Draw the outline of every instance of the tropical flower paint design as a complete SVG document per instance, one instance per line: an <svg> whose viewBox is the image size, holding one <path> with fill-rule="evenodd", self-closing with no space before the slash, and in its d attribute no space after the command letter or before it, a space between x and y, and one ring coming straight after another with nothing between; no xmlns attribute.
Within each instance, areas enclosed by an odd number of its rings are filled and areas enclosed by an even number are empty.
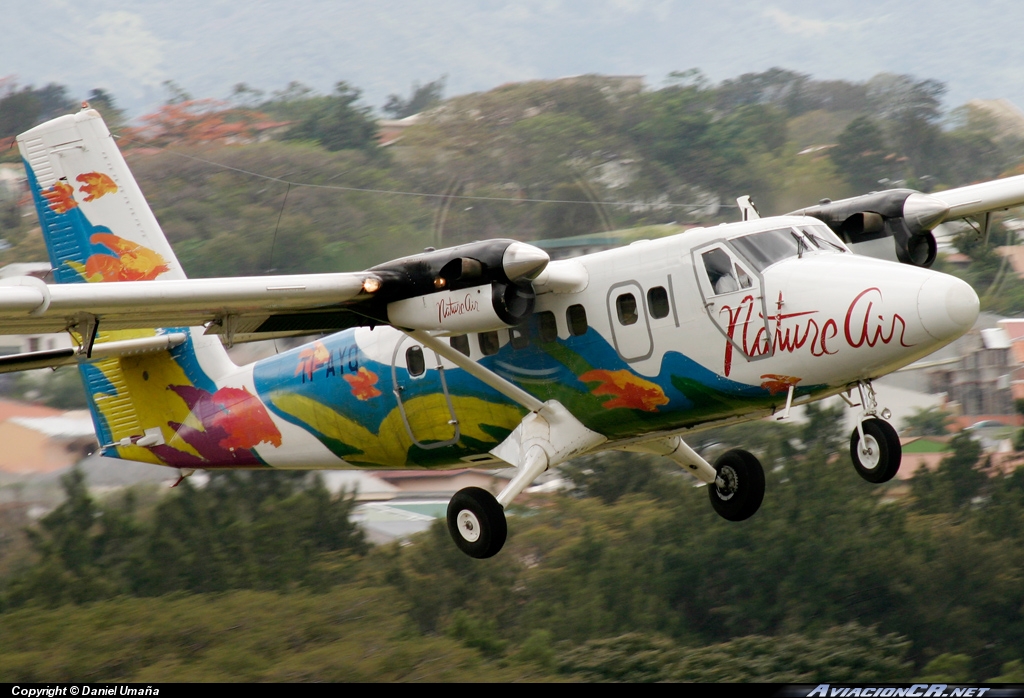
<svg viewBox="0 0 1024 698"><path fill-rule="evenodd" d="M72 268L87 282L139 281L156 279L159 275L170 270L162 255L146 247L111 233L95 233L89 239L94 248L100 248L88 257L84 265L71 261L65 262Z"/></svg>
<svg viewBox="0 0 1024 698"><path fill-rule="evenodd" d="M101 197L106 194L115 192L119 189L111 177L103 173L95 172L78 174L76 180L84 185L79 188L79 192L86 194L83 201L90 202Z"/></svg>
<svg viewBox="0 0 1024 698"><path fill-rule="evenodd" d="M64 180L58 180L53 186L48 189L41 191L41 195L50 209L57 214L64 214L73 208L77 207L78 203L74 198L74 188Z"/></svg>
<svg viewBox="0 0 1024 698"><path fill-rule="evenodd" d="M762 380L761 387L769 391L769 395L775 395L787 392L791 386L794 386L801 381L801 378L776 374L765 374L761 376Z"/></svg>
<svg viewBox="0 0 1024 698"><path fill-rule="evenodd" d="M598 386L592 389L592 394L598 396L609 395L614 397L601 403L605 409L626 408L656 413L658 406L668 404L669 399L659 385L639 377L628 370L609 371L602 369L593 369L579 376L580 380L587 383L598 382Z"/></svg>
<svg viewBox="0 0 1024 698"><path fill-rule="evenodd" d="M152 447L153 452L165 462L179 467L198 466L208 463L223 465L263 465L261 461L252 449L261 444L269 444L275 447L281 447L282 436L261 401L245 388L224 387L212 393L190 385L172 385L168 388L179 396L188 406L190 413L184 423L169 421L168 426L175 432L175 438L183 440L198 456L168 445Z"/></svg>
<svg viewBox="0 0 1024 698"><path fill-rule="evenodd" d="M429 462L429 453L415 448L401 413L397 408L390 409L378 426L358 416L349 416L308 396L290 392L285 392L272 397L272 407L287 420L309 430L337 456L350 463L391 467L407 467L412 464L422 465ZM462 438L466 444L452 448L459 456L469 453L485 451L502 440L521 419L521 411L513 406L492 403L478 398L451 396L453 408L461 416ZM442 394L418 396L406 402L406 411L411 427L422 442L445 441L451 437L451 425L435 416L439 413L448 414L448 407ZM417 455L410 457L410 451L418 451Z"/></svg>
<svg viewBox="0 0 1024 698"><path fill-rule="evenodd" d="M311 379L316 368L326 365L331 359L331 353L322 341L316 341L311 345L306 347L301 350L298 356L298 363L294 373L295 377L304 374Z"/></svg>
<svg viewBox="0 0 1024 698"><path fill-rule="evenodd" d="M364 367L360 367L357 373L344 375L344 379L351 385L351 391L354 396L362 402L381 395L381 391L374 387L378 381L378 376Z"/></svg>

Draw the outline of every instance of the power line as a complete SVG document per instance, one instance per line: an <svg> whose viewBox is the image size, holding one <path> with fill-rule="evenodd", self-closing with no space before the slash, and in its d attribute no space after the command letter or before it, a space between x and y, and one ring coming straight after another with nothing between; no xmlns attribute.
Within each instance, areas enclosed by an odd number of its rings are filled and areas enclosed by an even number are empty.
<svg viewBox="0 0 1024 698"><path fill-rule="evenodd" d="M596 201L586 200L560 200L508 197L495 197L403 191L298 182L246 170L166 148L119 136L114 136L118 139L163 151L173 155L207 164L227 170L273 182L285 184L290 186L342 191L441 199L451 199L513 203L547 203L597 205L650 208L662 207L675 208L703 208L713 205L708 203L691 204L664 202L653 203L647 202ZM718 203L719 207L736 208L735 204Z"/></svg>

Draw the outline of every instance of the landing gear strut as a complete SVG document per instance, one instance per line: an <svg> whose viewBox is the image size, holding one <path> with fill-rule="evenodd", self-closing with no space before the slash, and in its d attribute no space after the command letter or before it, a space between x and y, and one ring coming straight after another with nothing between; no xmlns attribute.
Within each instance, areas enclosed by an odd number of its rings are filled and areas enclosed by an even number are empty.
<svg viewBox="0 0 1024 698"><path fill-rule="evenodd" d="M562 462L573 456L587 451L605 441L605 437L586 428L561 404L554 400L540 404L540 408L526 416L507 438L489 453L516 466L516 474L495 498L484 489L469 487L458 491L451 500L447 512L447 521L450 534L461 551L474 558L488 558L500 551L506 540L507 528L504 509L540 475L551 466ZM441 348L451 349L442 343Z"/></svg>
<svg viewBox="0 0 1024 698"><path fill-rule="evenodd" d="M763 500L765 489L765 479L763 469L758 459L747 451L734 449L722 454L713 467L678 436L655 439L630 446L623 450L664 456L678 464L703 484L707 485L712 506L719 515L728 520L741 521L751 517L757 512Z"/></svg>
<svg viewBox="0 0 1024 698"><path fill-rule="evenodd" d="M877 484L889 481L897 474L901 463L902 451L897 432L887 420L890 415L889 410L883 409L879 419L875 392L869 382L858 382L858 387L861 401L859 405L852 403L846 396L842 397L851 407L862 406L860 421L851 436L850 451L854 467L860 477L869 482Z"/></svg>

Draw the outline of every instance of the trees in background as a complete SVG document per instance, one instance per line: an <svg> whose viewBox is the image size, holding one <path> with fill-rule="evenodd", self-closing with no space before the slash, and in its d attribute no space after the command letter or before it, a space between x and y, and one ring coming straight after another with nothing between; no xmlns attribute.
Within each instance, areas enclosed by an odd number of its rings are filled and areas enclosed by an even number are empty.
<svg viewBox="0 0 1024 698"><path fill-rule="evenodd" d="M139 150L131 166L148 159L161 167L145 168L144 192L156 203L158 218L172 217L175 242L190 274L259 273L268 269L316 270L350 268L336 258L370 265L387 256L394 238L414 240L401 252L501 235L527 239L585 234L644 224L732 218L731 201L739 194L752 194L764 214L783 213L824 197L836 198L901 183L926 189L957 185L1001 173L1021 157L1016 147L979 108L963 107L947 125L941 121L942 83L883 73L863 83L816 80L805 74L776 68L712 84L696 70L673 74L664 86L647 90L636 80L595 75L501 86L489 92L443 99L444 78L413 86L408 96L391 95L383 111L397 117L428 110L385 151L377 146L376 118L355 87L342 81L326 96L296 81L270 93L240 82L226 101L196 98L182 86L168 80L166 103L124 131L121 147ZM22 89L10 80L0 89L11 134L43 119L49 110L74 110L62 85ZM14 248L0 254L8 263L41 253L12 209L0 219ZM190 183L173 180L185 168L182 155L217 163L201 178L202 192ZM98 88L87 96L117 130L122 117L110 92ZM255 176L227 170L244 160L248 171L321 187L315 190L277 186ZM400 199L383 194L332 191L331 187L422 192L440 197ZM1003 284L987 303L1015 307L1023 296ZM303 253L270 259L270 250L279 238ZM320 165L325 153L338 153L338 167ZM405 223L391 221L390 210L399 211ZM171 149L157 155L139 145ZM386 243L373 243L382 229Z"/></svg>
<svg viewBox="0 0 1024 698"><path fill-rule="evenodd" d="M318 478L302 473L275 473L273 478L250 473L213 473L207 486L199 490L185 479L175 496L162 498L144 517L137 512L135 495L129 489L119 501L98 504L88 493L82 472L75 469L62 479L67 499L30 532L36 563L7 581L6 604L15 607L34 602L53 607L69 603L84 603L120 595L156 596L174 591L199 593L240 589L286 590L296 586L317 589L337 577L335 569L347 556L364 554L366 546L361 532L350 520L354 500L350 496L331 497Z"/></svg>
<svg viewBox="0 0 1024 698"><path fill-rule="evenodd" d="M417 82L413 83L409 98L404 98L397 94L390 94L383 108L383 112L395 119L402 119L419 113L436 106L442 102L445 84L447 76L443 76L422 86Z"/></svg>
<svg viewBox="0 0 1024 698"><path fill-rule="evenodd" d="M270 654L275 672L299 671L317 646L335 654L315 675L356 660L336 643L352 617L391 617L378 631L359 625L360 643L390 656L406 642L445 642L517 675L608 680L907 681L919 676L957 675L960 682L1015 675L1024 645L1024 552L1024 469L1008 477L987 477L978 470L978 448L966 437L957 437L949 461L894 502L898 489L872 487L856 477L830 410L818 410L809 427L760 422L707 432L700 446L711 457L716 444L755 445L766 471L768 495L760 512L747 522L726 522L712 512L704 489L660 460L616 452L579 460L564 471L579 487L568 495L534 498L528 508L513 508L507 549L491 560L471 560L453 546L442 522L406 544L368 548L349 520L352 500L332 497L304 475L275 472L215 474L204 489L185 484L158 500L142 493L96 502L78 474L66 478L67 501L32 529L32 555L0 582L0 638L21 637L20 651L44 651L75 667L109 659L109 654L83 655L86 647L51 639L59 617L86 619L99 610L119 619L109 632L152 638L146 648L166 647L168 657L182 651L170 613L200 604L211 619L230 612L247 629L263 628L258 609L239 613L233 590L262 590L264 606L308 607L289 623L320 630ZM193 658L164 675L188 677L191 664L236 677L258 669L226 658L237 643L194 622ZM131 597L145 597L150 620L133 622ZM33 667L33 661L5 649L0 666ZM159 661L160 652L146 649L128 676ZM343 601L349 612L325 618L316 609ZM29 617L44 619L49 631L24 625Z"/></svg>
<svg viewBox="0 0 1024 698"><path fill-rule="evenodd" d="M351 150L361 150L371 153L377 152L377 126L370 107L359 104L362 91L341 80L336 84L334 92L328 96L307 96L300 98L302 105L284 104L279 106L287 113L298 109L301 115L296 121L281 137L285 140L300 140L314 141L328 151ZM273 101L262 106L273 114L276 105Z"/></svg>

